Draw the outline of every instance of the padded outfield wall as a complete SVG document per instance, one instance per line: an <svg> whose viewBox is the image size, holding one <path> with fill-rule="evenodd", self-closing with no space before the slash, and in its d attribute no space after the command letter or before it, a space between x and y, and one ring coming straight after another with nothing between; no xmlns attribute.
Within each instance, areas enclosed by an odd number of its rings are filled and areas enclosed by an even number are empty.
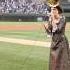
<svg viewBox="0 0 70 70"><path fill-rule="evenodd" d="M23 22L21 21L28 22L26 21L30 22L43 21L44 21L48 20L48 16L46 15L29 15L17 14L4 14L0 15L0 21L18 21ZM69 17L70 13L65 13L66 19L68 21L70 21L70 15Z"/></svg>

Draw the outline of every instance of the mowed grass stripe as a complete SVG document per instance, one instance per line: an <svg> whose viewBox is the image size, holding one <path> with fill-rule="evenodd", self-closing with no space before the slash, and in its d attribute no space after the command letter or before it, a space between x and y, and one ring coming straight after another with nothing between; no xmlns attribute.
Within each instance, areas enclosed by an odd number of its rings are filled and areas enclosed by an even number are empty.
<svg viewBox="0 0 70 70"><path fill-rule="evenodd" d="M28 25L39 24L43 24L45 22L0 22L0 25Z"/></svg>
<svg viewBox="0 0 70 70"><path fill-rule="evenodd" d="M18 30L20 31L16 30L0 30L0 36L3 37L14 38L21 39L25 39L39 41L50 41L52 39L50 38L49 38L47 34L44 30L40 30L30 31ZM69 41L70 41L70 30L66 30L65 34Z"/></svg>
<svg viewBox="0 0 70 70"><path fill-rule="evenodd" d="M16 30L11 31L13 30L0 30L0 36L4 37L13 38L22 39L26 39L38 41L50 41L50 38L47 37L47 35L44 30L37 30L33 31L35 30L30 31L18 30L20 31Z"/></svg>

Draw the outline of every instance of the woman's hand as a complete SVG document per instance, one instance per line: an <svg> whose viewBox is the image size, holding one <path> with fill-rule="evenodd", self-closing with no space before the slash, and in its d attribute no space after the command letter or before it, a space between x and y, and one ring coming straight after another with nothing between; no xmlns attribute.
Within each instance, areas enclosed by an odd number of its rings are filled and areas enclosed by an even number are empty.
<svg viewBox="0 0 70 70"><path fill-rule="evenodd" d="M44 27L47 29L48 29L48 23L43 25L45 26Z"/></svg>

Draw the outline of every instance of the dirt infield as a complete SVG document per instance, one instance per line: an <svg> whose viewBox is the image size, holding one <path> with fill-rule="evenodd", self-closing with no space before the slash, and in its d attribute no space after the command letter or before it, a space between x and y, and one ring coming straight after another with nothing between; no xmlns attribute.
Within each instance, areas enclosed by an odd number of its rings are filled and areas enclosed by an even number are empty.
<svg viewBox="0 0 70 70"><path fill-rule="evenodd" d="M39 30L44 28L43 24L34 24L30 25L0 25L0 30ZM66 29L69 30L70 29L70 25L69 22L66 26Z"/></svg>
<svg viewBox="0 0 70 70"><path fill-rule="evenodd" d="M40 24L33 24L31 25L0 25L0 30L38 30L42 28L42 25Z"/></svg>

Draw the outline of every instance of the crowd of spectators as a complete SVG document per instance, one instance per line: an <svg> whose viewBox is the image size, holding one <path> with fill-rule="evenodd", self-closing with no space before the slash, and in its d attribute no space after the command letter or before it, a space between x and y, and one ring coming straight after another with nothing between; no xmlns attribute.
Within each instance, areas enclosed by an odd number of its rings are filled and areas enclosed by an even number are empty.
<svg viewBox="0 0 70 70"><path fill-rule="evenodd" d="M26 15L31 14L47 14L48 10L48 8L47 4L40 2L42 3L38 2L40 3L33 1L35 0L31 1L33 0L21 0L23 1L17 0L0 0L0 15L2 13L7 14L11 13L18 14L28 14Z"/></svg>

